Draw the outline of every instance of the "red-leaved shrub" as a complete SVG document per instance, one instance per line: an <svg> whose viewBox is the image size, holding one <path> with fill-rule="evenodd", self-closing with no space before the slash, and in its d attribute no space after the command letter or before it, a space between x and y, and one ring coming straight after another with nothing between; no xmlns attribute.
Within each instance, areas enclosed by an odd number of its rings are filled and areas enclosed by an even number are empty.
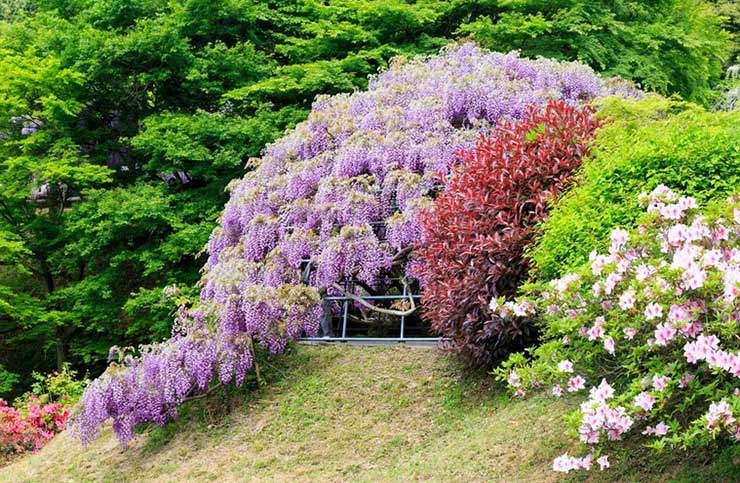
<svg viewBox="0 0 740 483"><path fill-rule="evenodd" d="M528 266L522 256L523 250L536 233L537 225L547 214L549 202L562 191L588 150L589 143L599 125L591 107L576 107L562 101L552 101L542 108L531 107L521 120L502 122L480 139L474 149L461 153L461 163L445 182L445 190L438 196L430 210L420 214L425 236L425 242L416 249L416 271L421 279L423 288L422 313L439 335L448 338L447 348L461 355L469 365L483 367L530 342L534 335L531 327L521 319L505 321L491 313L488 306L492 296L512 295L527 272Z"/></svg>

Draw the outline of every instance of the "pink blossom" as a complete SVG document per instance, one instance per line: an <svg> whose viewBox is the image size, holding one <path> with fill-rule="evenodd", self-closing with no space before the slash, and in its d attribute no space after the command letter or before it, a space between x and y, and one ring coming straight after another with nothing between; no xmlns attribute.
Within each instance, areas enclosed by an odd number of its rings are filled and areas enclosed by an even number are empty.
<svg viewBox="0 0 740 483"><path fill-rule="evenodd" d="M592 271L593 275L597 276L601 275L604 266L611 261L610 257L604 255L600 255L593 251L590 256L591 264Z"/></svg>
<svg viewBox="0 0 740 483"><path fill-rule="evenodd" d="M646 306L644 313L646 320L652 320L661 317L663 312L662 306L657 303L651 303Z"/></svg>
<svg viewBox="0 0 740 483"><path fill-rule="evenodd" d="M707 423L707 429L714 429L723 424L729 426L735 423L735 419L733 416L732 411L727 402L723 399L718 402L710 404L709 410L705 416Z"/></svg>
<svg viewBox="0 0 740 483"><path fill-rule="evenodd" d="M553 462L553 470L557 472L570 473L568 472L581 469L590 470L592 463L592 455L588 455L582 458L572 457L566 453L563 455L556 458Z"/></svg>
<svg viewBox="0 0 740 483"><path fill-rule="evenodd" d="M603 455L596 460L599 466L600 471L602 471L610 467L610 464L607 455Z"/></svg>
<svg viewBox="0 0 740 483"><path fill-rule="evenodd" d="M655 427L647 426L645 430L641 433L644 435L648 435L663 436L667 434L669 430L669 426L662 422L659 422Z"/></svg>
<svg viewBox="0 0 740 483"><path fill-rule="evenodd" d="M682 275L682 280L686 289L693 290L701 288L704 284L707 278L707 273L696 265L692 264Z"/></svg>
<svg viewBox="0 0 740 483"><path fill-rule="evenodd" d="M634 398L634 404L639 407L646 412L650 411L653 407L655 403L654 397L648 393L643 391Z"/></svg>
<svg viewBox="0 0 740 483"><path fill-rule="evenodd" d="M709 238L711 234L708 226L704 222L703 216L697 216L692 223L689 232L689 241L696 241L701 240L704 238Z"/></svg>
<svg viewBox="0 0 740 483"><path fill-rule="evenodd" d="M667 241L671 246L675 247L680 245L689 238L689 231L687 226L683 224L676 224L668 229L666 235Z"/></svg>
<svg viewBox="0 0 740 483"><path fill-rule="evenodd" d="M576 392L585 388L585 379L579 375L570 378L567 384L567 388L568 392Z"/></svg>
<svg viewBox="0 0 740 483"><path fill-rule="evenodd" d="M592 387L590 391L590 399L594 401L603 402L613 397L614 393L614 389L609 385L605 378L601 380L600 386Z"/></svg>
<svg viewBox="0 0 740 483"><path fill-rule="evenodd" d="M620 296L619 301L619 307L623 310L628 310L634 307L636 299L635 298L636 292L631 289L626 291Z"/></svg>
<svg viewBox="0 0 740 483"><path fill-rule="evenodd" d="M716 229L712 233L712 241L716 242L728 239L729 234L729 230L725 226L718 224Z"/></svg>
<svg viewBox="0 0 740 483"><path fill-rule="evenodd" d="M616 286L623 278L621 274L615 272L608 275L604 283L604 294L610 295L613 291Z"/></svg>
<svg viewBox="0 0 740 483"><path fill-rule="evenodd" d="M655 345L665 346L676 336L677 330L673 326L667 323L660 323L657 327L655 331Z"/></svg>
<svg viewBox="0 0 740 483"><path fill-rule="evenodd" d="M653 268L646 264L642 264L637 266L635 272L636 272L635 276L636 280L641 282L647 279L654 272Z"/></svg>
<svg viewBox="0 0 740 483"><path fill-rule="evenodd" d="M689 319L690 315L688 311L684 306L676 304L672 304L670 308L668 314L668 318L670 322L676 323L680 323Z"/></svg>
<svg viewBox="0 0 740 483"><path fill-rule="evenodd" d="M594 326L587 331L588 339L590 340L594 340L602 338L604 336L605 332L603 325L605 321L604 317L600 316L595 318L594 322Z"/></svg>
<svg viewBox="0 0 740 483"><path fill-rule="evenodd" d="M653 388L659 391L661 391L666 388L667 384L670 380L671 379L666 376L662 376L654 375L652 379L652 384Z"/></svg>
<svg viewBox="0 0 740 483"><path fill-rule="evenodd" d="M665 218L671 220L677 220L683 217L684 211L679 204L668 204L660 208L660 214Z"/></svg>
<svg viewBox="0 0 740 483"><path fill-rule="evenodd" d="M493 297L489 303L489 309L491 313L497 313L499 307L499 303L497 299Z"/></svg>
<svg viewBox="0 0 740 483"><path fill-rule="evenodd" d="M623 329L624 334L626 339L631 340L634 338L638 331L634 328L630 327L627 327Z"/></svg>
<svg viewBox="0 0 740 483"><path fill-rule="evenodd" d="M567 360L563 360L558 363L557 367L558 371L566 373L572 373L573 371L573 365L571 361Z"/></svg>
<svg viewBox="0 0 740 483"><path fill-rule="evenodd" d="M630 260L626 258L623 258L618 261L617 262L616 267L616 271L621 274L622 274L626 273L629 269L630 265Z"/></svg>
<svg viewBox="0 0 740 483"><path fill-rule="evenodd" d="M519 387L521 384L521 380L519 376L515 371L511 371L511 372L507 380L508 384L513 387Z"/></svg>
<svg viewBox="0 0 740 483"><path fill-rule="evenodd" d="M568 290L568 289L573 283L577 282L580 278L577 274L568 274L556 280L551 283L561 295Z"/></svg>
<svg viewBox="0 0 740 483"><path fill-rule="evenodd" d="M702 258L702 266L706 268L711 268L713 267L718 268L719 264L722 259L722 255L720 251L716 249L710 249L705 252Z"/></svg>
<svg viewBox="0 0 740 483"><path fill-rule="evenodd" d="M656 285L658 289L661 293L666 293L670 292L671 287L669 283L665 279L661 277L656 280ZM652 292L650 291L650 287L645 287L644 291L647 297L652 297Z"/></svg>
<svg viewBox="0 0 740 483"><path fill-rule="evenodd" d="M606 337L603 342L605 350L610 354L614 354L615 352L615 342L613 338L611 337Z"/></svg>
<svg viewBox="0 0 740 483"><path fill-rule="evenodd" d="M690 245L685 245L675 251L672 262L671 267L675 269L681 269L686 270L695 265L695 261L699 254L700 247Z"/></svg>
<svg viewBox="0 0 740 483"><path fill-rule="evenodd" d="M563 393L563 390L561 386L559 385L555 385L552 389L552 394L556 397L561 397Z"/></svg>
<svg viewBox="0 0 740 483"><path fill-rule="evenodd" d="M683 210L695 209L698 208L698 205L695 198L693 197L680 197L678 201L678 203L679 207Z"/></svg>
<svg viewBox="0 0 740 483"><path fill-rule="evenodd" d="M719 339L713 335L707 336L699 335L695 341L687 343L684 347L684 355L689 363L696 363L697 361L704 360L712 353L718 349L719 345Z"/></svg>
<svg viewBox="0 0 740 483"><path fill-rule="evenodd" d="M632 419L627 413L625 408L621 406L613 408L609 407L606 403L591 400L581 405L582 420L579 432L581 441L588 444L595 444L599 442L601 433L605 432L609 440L620 440L622 435L630 429L633 423Z"/></svg>
<svg viewBox="0 0 740 483"><path fill-rule="evenodd" d="M616 252L622 249L626 244L629 238L629 234L626 230L619 228L616 229L611 232L611 252Z"/></svg>

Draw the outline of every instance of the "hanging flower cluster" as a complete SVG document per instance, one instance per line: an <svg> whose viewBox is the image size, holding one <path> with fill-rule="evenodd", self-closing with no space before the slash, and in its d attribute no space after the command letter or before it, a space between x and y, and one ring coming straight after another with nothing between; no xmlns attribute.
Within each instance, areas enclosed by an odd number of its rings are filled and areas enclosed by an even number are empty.
<svg viewBox="0 0 740 483"><path fill-rule="evenodd" d="M568 275L545 286L530 287L526 296L516 301L493 300L490 307L505 317L539 314L545 323L548 342L533 350L531 361L522 354L513 355L497 372L520 397L531 387L551 384L553 396L562 397L563 391L580 392L590 386L588 397L580 407L578 429L581 441L591 449L581 458L565 455L555 459L554 470L563 472L591 468L594 457L602 470L609 465L603 449L631 432L647 437L653 446L700 446L717 437L740 441L740 260L740 199L731 199L709 214L700 214L694 198L680 197L663 185L640 197L648 211L636 234L620 229L613 230L609 253L592 253L590 264L580 273Z"/></svg>
<svg viewBox="0 0 740 483"><path fill-rule="evenodd" d="M253 344L261 344L274 353L282 351L289 340L316 333L322 315L321 296L337 294L337 286L350 277L360 282L356 286L383 293L392 279L409 275L406 264L409 248L423 239L416 215L428 206L441 174L447 174L456 161L456 152L471 147L479 136L502 119L519 119L530 105L556 100L577 104L610 94L637 95L634 89L618 82L601 80L589 67L576 63L523 59L516 53L504 54L485 52L471 43L448 47L440 56L395 62L390 69L370 79L368 91L318 98L307 120L266 149L261 159L251 161L254 170L230 185L231 197L208 244L209 259L203 271L200 306L183 315L173 339L125 362L90 385L83 399L83 408L74 425L83 441L89 441L109 417L122 443L129 441L136 425L151 422L160 424L176 415L176 407L191 394L204 391L211 380L240 382L253 363Z"/></svg>

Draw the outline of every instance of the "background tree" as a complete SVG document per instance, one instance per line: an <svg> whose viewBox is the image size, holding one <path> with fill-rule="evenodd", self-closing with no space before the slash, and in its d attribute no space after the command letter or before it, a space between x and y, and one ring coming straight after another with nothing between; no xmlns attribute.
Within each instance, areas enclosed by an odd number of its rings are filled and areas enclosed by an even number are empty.
<svg viewBox="0 0 740 483"><path fill-rule="evenodd" d="M700 2L660 1L655 6L636 8L637 2L517 2L453 0L333 0L326 2L311 0L173 0L1 0L0 5L0 247L7 248L0 257L0 361L6 374L28 375L32 369L47 370L69 359L78 369L102 370L110 345L131 345L167 337L174 303L164 296L164 287L174 284L191 294L203 261L199 255L226 200L225 185L242 174L246 161L306 115L315 96L365 88L368 76L385 67L391 57L435 52L452 37L471 35L502 51L521 47L525 54L578 58L600 69L639 80L649 87L700 99L711 80L720 75L718 63L726 38L719 30L717 16ZM551 22L532 33L530 23ZM675 67L656 53L680 62Z"/></svg>

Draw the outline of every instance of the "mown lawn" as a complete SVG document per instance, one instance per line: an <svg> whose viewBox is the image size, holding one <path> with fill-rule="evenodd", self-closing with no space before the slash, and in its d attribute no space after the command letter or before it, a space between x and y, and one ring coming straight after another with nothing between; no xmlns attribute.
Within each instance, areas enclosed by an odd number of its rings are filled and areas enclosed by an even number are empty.
<svg viewBox="0 0 740 483"><path fill-rule="evenodd" d="M232 390L187 405L178 421L165 427L145 429L127 450L120 449L109 428L87 451L67 434L60 435L38 454L23 458L0 470L0 481L341 481L440 481L551 482L559 479L550 469L551 459L569 449L573 439L564 435L567 429L562 417L576 401L555 401L542 395L512 402L487 377L460 378L461 369L446 356L427 348L361 348L346 346L296 346L287 355L261 367L266 384L260 388ZM740 481L740 451L737 447L724 450L718 460L699 454L666 453L657 457L635 447L608 472L591 474L591 481L687 482ZM582 475L565 480L582 481Z"/></svg>

